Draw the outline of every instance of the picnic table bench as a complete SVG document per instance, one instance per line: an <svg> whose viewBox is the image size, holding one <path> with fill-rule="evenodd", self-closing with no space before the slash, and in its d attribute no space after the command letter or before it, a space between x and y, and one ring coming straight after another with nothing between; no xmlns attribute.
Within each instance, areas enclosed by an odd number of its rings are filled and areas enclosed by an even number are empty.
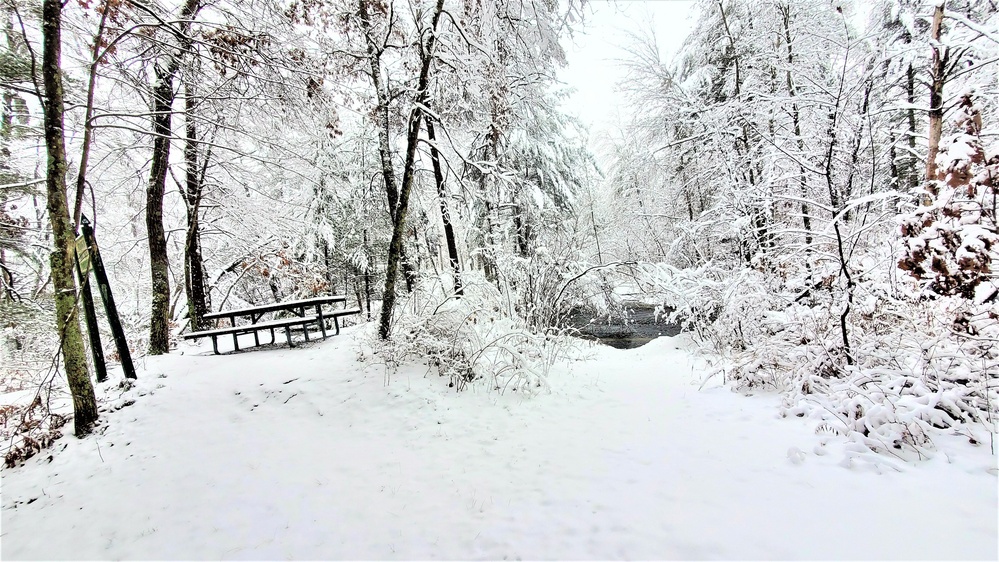
<svg viewBox="0 0 999 562"><path fill-rule="evenodd" d="M270 332L271 343L275 342L275 329L283 328L290 347L294 347L292 339L292 329L302 329L306 341L310 341L308 325L317 324L324 339L328 337L326 325L327 320L332 320L336 336L340 333L340 317L361 313L360 308L332 310L324 312L323 307L346 302L346 296L325 296L215 312L204 315L204 320L214 320L229 319L229 326L220 327L183 334L183 339L197 339L209 336L212 340L214 354L219 354L217 337L231 334L235 351L240 351L238 336L253 333L255 345L260 346L259 331L266 330ZM263 316L270 313L287 313L291 316L262 321ZM247 318L249 323L238 324L236 318Z"/></svg>

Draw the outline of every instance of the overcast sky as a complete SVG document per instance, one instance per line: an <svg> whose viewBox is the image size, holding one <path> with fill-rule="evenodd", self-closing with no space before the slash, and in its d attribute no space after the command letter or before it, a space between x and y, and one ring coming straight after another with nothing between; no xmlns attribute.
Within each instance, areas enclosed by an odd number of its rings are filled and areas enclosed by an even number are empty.
<svg viewBox="0 0 999 562"><path fill-rule="evenodd" d="M628 34L654 29L664 58L670 59L688 34L693 24L693 0L618 0L612 3L605 0L589 0L585 7L586 21L584 29L565 41L569 65L559 73L560 80L577 90L567 102L567 109L576 114L589 126L593 135L599 135L615 122L621 105L615 93L616 83L624 76L616 61L625 56L621 48L628 43Z"/></svg>

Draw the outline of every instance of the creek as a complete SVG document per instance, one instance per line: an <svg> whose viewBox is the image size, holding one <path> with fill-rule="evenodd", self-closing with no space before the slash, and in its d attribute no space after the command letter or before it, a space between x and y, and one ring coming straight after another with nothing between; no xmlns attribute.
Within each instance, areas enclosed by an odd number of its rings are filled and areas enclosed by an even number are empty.
<svg viewBox="0 0 999 562"><path fill-rule="evenodd" d="M579 310L570 315L569 320L570 325L579 330L582 336L619 349L637 348L660 336L675 336L681 332L681 324L665 322L662 318L657 318L654 307L638 304L625 306L626 316L609 318L605 315L595 315L592 311Z"/></svg>

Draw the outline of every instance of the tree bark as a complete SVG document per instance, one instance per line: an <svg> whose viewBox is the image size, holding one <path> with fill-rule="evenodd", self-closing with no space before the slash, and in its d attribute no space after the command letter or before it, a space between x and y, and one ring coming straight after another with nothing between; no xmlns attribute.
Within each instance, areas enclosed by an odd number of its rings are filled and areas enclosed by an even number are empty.
<svg viewBox="0 0 999 562"><path fill-rule="evenodd" d="M84 123L84 130L72 217L72 221L75 226L75 232L79 232L80 222L86 185L86 178L93 131L92 119L98 60L99 53L107 19L108 9L102 11L100 23L94 41L92 62L90 67ZM95 306L88 272L78 270L81 276L80 285L85 315L85 320L97 382L103 382L108 378L97 320Z"/></svg>
<svg viewBox="0 0 999 562"><path fill-rule="evenodd" d="M47 209L53 234L54 250L51 256L51 276L55 293L56 315L56 327L59 334L61 351L74 407L74 430L78 437L90 433L98 417L97 405L87 366L86 353L79 322L74 274L75 237L67 202L66 172L67 168L64 133L64 96L60 64L61 52L61 15L62 5L60 0L43 0L43 51L42 70L45 96L44 113L44 125L47 153Z"/></svg>
<svg viewBox="0 0 999 562"><path fill-rule="evenodd" d="M381 169L386 192L390 216L394 224L396 220L396 209L398 205L399 191L396 180L392 158L391 144L389 136L389 106L391 99L387 87L383 84L380 61L382 48L374 42L369 14L367 6L368 0L358 0L358 11L366 42L366 47L371 76L377 102L375 113L379 144L379 154L381 162Z"/></svg>
<svg viewBox="0 0 999 562"><path fill-rule="evenodd" d="M423 118L430 68L433 57L437 26L443 9L443 0L438 0L435 8L430 27L430 34L425 47L421 52L421 67L417 89L417 101L412 110L407 137L407 149L404 164L402 182L395 214L393 218L393 232L389 247L386 272L386 279L379 324L379 338L388 339L391 332L391 319L396 297L395 285L400 263L403 259L403 243L409 199L414 178L416 150Z"/></svg>
<svg viewBox="0 0 999 562"><path fill-rule="evenodd" d="M916 101L915 92L915 77L916 73L911 63L907 67L906 77L907 113L907 135L908 153L906 157L904 169L903 173L906 179L906 185L910 192L916 188L919 182L917 167L918 160L915 156L916 150L916 118L915 105Z"/></svg>
<svg viewBox="0 0 999 562"><path fill-rule="evenodd" d="M152 288L149 353L153 355L169 353L170 290L169 273L169 263L162 214L171 143L173 102L175 98L173 83L180 66L182 53L188 50L190 43L189 32L191 19L196 12L199 0L186 0L181 12L180 53L173 51L166 55L162 64L158 61L154 67L155 79L153 90L153 151L150 176L147 189L146 216Z"/></svg>
<svg viewBox="0 0 999 562"><path fill-rule="evenodd" d="M728 41L735 72L734 96L737 100L740 96L741 88L741 74L739 57L735 41L730 28L722 1L718 0L717 5L726 36Z"/></svg>
<svg viewBox="0 0 999 562"><path fill-rule="evenodd" d="M151 173L147 189L146 218L152 287L152 301L150 329L149 354L154 355L169 353L169 304L170 300L169 265L162 214L166 179L169 163L171 124L171 114L174 95L173 88L173 78L178 65L171 59L166 68L157 65L155 70L156 82L153 92L153 130L154 134Z"/></svg>
<svg viewBox="0 0 999 562"><path fill-rule="evenodd" d="M375 90L377 103L375 108L376 126L378 133L381 169L386 192L390 218L396 224L400 197L399 188L392 161L389 112L392 96L382 78L381 58L384 48L374 42L368 7L369 0L358 0L358 12L365 39L371 78ZM402 245L400 260L408 292L412 292L415 285L415 273L411 264L405 254L405 246ZM434 18L435 25L438 16Z"/></svg>
<svg viewBox="0 0 999 562"><path fill-rule="evenodd" d="M519 257L527 258L530 254L531 241L533 236L533 230L530 216L526 214L525 209L526 205L523 204L514 197L510 203L514 207L513 218L513 224L516 235L516 250Z"/></svg>
<svg viewBox="0 0 999 562"><path fill-rule="evenodd" d="M92 61L90 65L84 123L84 130L81 149L79 169L76 184L76 189L73 212L73 224L79 228L86 185L86 177L94 128L92 122L95 91L100 50L108 16L109 10L106 5L102 13L97 33L95 37L92 52Z"/></svg>
<svg viewBox="0 0 999 562"><path fill-rule="evenodd" d="M364 229L362 233L362 240L365 256L369 258L363 273L364 287L365 307L366 319L371 322L372 318L371 308L372 282L369 242L368 230Z"/></svg>
<svg viewBox="0 0 999 562"><path fill-rule="evenodd" d="M456 295L463 295L461 276L460 260L458 254L454 230L447 202L444 178L439 153L435 145L436 138L432 119L427 119L426 124L428 138L431 143L431 158L438 195L449 260L453 275L453 290Z"/></svg>
<svg viewBox="0 0 999 562"><path fill-rule="evenodd" d="M184 153L186 170L185 181L185 197L187 216L187 230L185 242L185 288L187 296L190 325L192 332L202 329L202 319L208 312L206 297L204 269L200 240L200 205L202 198L204 175L202 170L207 168L207 154L203 165L199 163L197 128L195 118L196 108L193 79L185 75L185 120L186 136Z"/></svg>
<svg viewBox="0 0 999 562"><path fill-rule="evenodd" d="M931 26L930 37L932 56L930 72L931 76L930 89L928 147L926 166L926 181L930 182L938 179L936 159L939 150L939 146L942 130L944 111L943 104L946 67L948 60L949 50L940 45L942 22L944 14L944 7L942 2L935 7Z"/></svg>
<svg viewBox="0 0 999 562"><path fill-rule="evenodd" d="M797 90L793 79L792 70L794 63L794 52L790 24L791 17L790 10L790 4L780 4L778 9L782 18L785 45L787 56L786 85L789 97L793 100L791 104L793 131L799 151L799 159L805 158L805 148L800 125L800 113L797 101ZM805 263L810 285L812 276L812 250L813 242L810 207L807 202L809 196L807 186L806 171L803 165L799 163L798 189L801 200L800 204L804 234L805 252Z"/></svg>
<svg viewBox="0 0 999 562"><path fill-rule="evenodd" d="M493 171L482 173L479 179L479 189L484 208L484 212L480 218L481 227L483 231L483 245L479 253L486 279L499 287L499 277L496 256L496 245L494 221L494 207L491 197ZM498 126L494 121L490 126L490 130L485 148L484 159L495 164L498 153L499 135Z"/></svg>

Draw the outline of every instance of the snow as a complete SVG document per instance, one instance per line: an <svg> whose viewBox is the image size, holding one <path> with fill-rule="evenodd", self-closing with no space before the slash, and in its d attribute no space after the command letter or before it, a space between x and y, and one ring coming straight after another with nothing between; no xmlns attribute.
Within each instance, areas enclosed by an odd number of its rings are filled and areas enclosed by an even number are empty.
<svg viewBox="0 0 999 562"><path fill-rule="evenodd" d="M967 161L971 161L979 152L979 141L977 137L967 134L956 134L949 140L945 149L938 153L937 161L938 165L945 169L958 166Z"/></svg>
<svg viewBox="0 0 999 562"><path fill-rule="evenodd" d="M994 159L999 157L999 141L988 146L985 150L985 158L986 162L992 161Z"/></svg>
<svg viewBox="0 0 999 562"><path fill-rule="evenodd" d="M68 436L25 466L3 471L2 558L83 559L503 559L716 558L763 559L995 559L998 552L996 459L986 445L975 447L956 435L937 438L937 455L924 462L907 463L866 452L802 418L779 418L776 395L736 395L713 378L700 390L703 366L686 338L660 338L634 351L598 346L552 373L552 392L529 398L474 388L457 394L423 366L403 367L389 379L381 365L356 362L365 340L361 327L345 329L340 337L295 349L280 347L214 357L205 345L148 359L136 387L123 393L110 384L101 387L112 399L101 434L82 441Z"/></svg>

